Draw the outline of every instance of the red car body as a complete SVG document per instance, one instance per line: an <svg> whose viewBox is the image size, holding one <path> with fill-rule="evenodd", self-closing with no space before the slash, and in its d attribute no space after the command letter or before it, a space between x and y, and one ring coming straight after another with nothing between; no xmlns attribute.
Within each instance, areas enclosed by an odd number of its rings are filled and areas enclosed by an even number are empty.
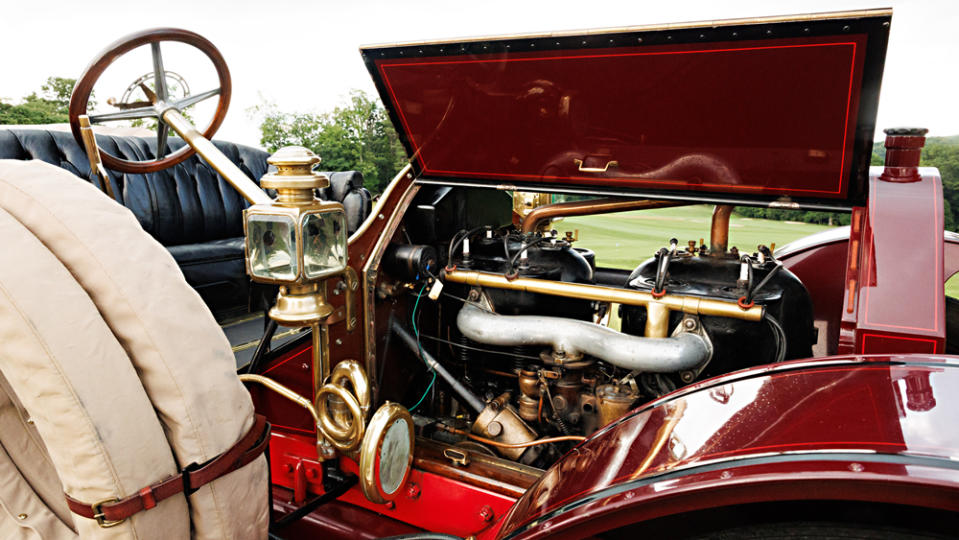
<svg viewBox="0 0 959 540"><path fill-rule="evenodd" d="M944 354L949 343L944 281L959 268L959 243L943 236L942 180L935 169L917 168L922 134L896 131L886 139L886 166L869 168L875 110L890 13L870 12L812 19L774 20L576 35L550 36L367 48L363 55L410 154L413 164L382 195L371 221L349 240L350 263L362 280L355 302L363 331L349 333L342 324L330 326L333 361L363 358L374 382L391 315L411 308L405 301L375 301L382 246L399 236L402 219L422 186L487 187L850 211L851 227L781 249L777 256L809 289L820 334L816 358L762 365L697 382L637 408L577 445L537 478L522 467L488 476L481 466L455 467L427 445L417 447L412 474L395 502L369 503L356 488L301 520L282 534L337 538L377 537L426 530L479 538L584 538L617 530L695 533L711 523L738 526L785 514L797 519L830 519L882 525L888 521L857 510L865 506L927 528L926 515L954 518L959 509L959 361ZM262 389L251 388L258 410L270 418L274 431L270 449L275 510L284 514L325 489L311 422L306 412ZM278 350L260 371L303 395L312 396L309 343ZM556 118L544 103L562 102L564 94L582 97L584 126ZM655 103L646 82L671 78L680 71L685 77ZM620 95L595 97L597 78L616 75ZM712 108L687 105L707 90L714 97ZM809 99L793 80L822 89L819 99ZM758 87L755 100L740 104L737 93ZM662 144L643 145L646 125ZM817 117L796 128L783 118ZM343 297L332 297L340 309L330 322L344 318ZM530 91L518 97L499 90L525 86ZM355 472L356 464L343 457L342 469ZM378 395L393 395L383 380ZM644 126L622 136L628 126Z"/></svg>

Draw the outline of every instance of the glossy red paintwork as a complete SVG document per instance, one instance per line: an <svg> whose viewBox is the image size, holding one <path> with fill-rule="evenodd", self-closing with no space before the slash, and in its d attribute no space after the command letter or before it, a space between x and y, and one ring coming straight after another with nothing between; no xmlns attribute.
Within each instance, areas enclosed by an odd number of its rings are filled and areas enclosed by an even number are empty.
<svg viewBox="0 0 959 540"><path fill-rule="evenodd" d="M529 538L566 526L577 526L629 505L642 511L636 519L665 511L643 505L696 487L702 481L700 502L689 500L682 511L728 503L718 500L706 492L743 482L771 482L772 492L752 484L752 500L775 500L779 492L788 498L828 498L907 502L909 490L918 502L940 508L959 510L959 470L949 458L959 453L959 438L954 431L941 428L952 424L959 402L959 361L939 356L857 357L792 362L742 372L702 382L642 408L574 449L550 469L514 506L500 531L505 535L529 530ZM606 520L592 524L591 533L616 525ZM670 477L658 482L651 480L685 469L690 477ZM808 480L830 478L836 482L820 482L810 492ZM643 493L627 496L635 488Z"/></svg>
<svg viewBox="0 0 959 540"><path fill-rule="evenodd" d="M831 240L782 256L777 255L780 262L800 279L814 301L814 320L819 332L819 341L814 347L814 356L836 355L838 347L840 320L843 306L844 276L846 265L846 256L848 248L848 233L840 240Z"/></svg>
<svg viewBox="0 0 959 540"><path fill-rule="evenodd" d="M711 191L844 200L848 194L866 39L865 34L826 37L628 47L594 50L552 50L543 52L376 60L379 73L424 176L435 178L478 178L503 182L542 181L559 184L601 185L653 189ZM580 172L576 158L586 167L601 169L614 160L607 173Z"/></svg>
<svg viewBox="0 0 959 540"><path fill-rule="evenodd" d="M845 295L839 346L839 353L939 353L945 350L945 329L943 214L942 184L938 171L930 168L919 168L919 180L907 183L891 182L880 179L882 169L872 168L869 202L865 210L854 214L846 275L847 291Z"/></svg>
<svg viewBox="0 0 959 540"><path fill-rule="evenodd" d="M322 506L322 511L312 513L286 527L276 532L283 538L311 538L327 540L371 540L391 536L421 532L420 529L352 504L339 501L332 501ZM272 491L275 519L297 508L299 504L293 502L293 491L274 485Z"/></svg>
<svg viewBox="0 0 959 540"><path fill-rule="evenodd" d="M403 495L391 504L375 504L367 500L356 486L337 500L371 511L389 520L396 520L421 529L458 535L464 537L490 530L515 502L514 498L486 490L432 473L414 469L408 481L400 490ZM272 483L290 490L294 496L299 489L309 497L322 491L322 469L316 458L316 452L312 437L306 437L275 430L272 436L270 446ZM350 459L342 458L340 464L345 472L357 473L357 464ZM352 525L362 531L368 525L361 522Z"/></svg>
<svg viewBox="0 0 959 540"><path fill-rule="evenodd" d="M601 499L585 501L565 508L548 519L507 537L524 539L579 540L613 529L668 516L681 516L685 513L722 507L779 501L796 508L800 502L829 500L832 508L842 507L841 501L879 503L933 508L956 498L955 484L959 481L957 472L909 464L907 477L903 465L855 461L855 457L847 461L825 461L774 463L691 473L662 481L630 486ZM804 515L792 513L792 521L823 519L823 515ZM910 526L914 530L921 530L936 525L917 521ZM760 522L768 516L757 515L755 520ZM697 515L687 519L704 519ZM708 523L697 524L708 529Z"/></svg>

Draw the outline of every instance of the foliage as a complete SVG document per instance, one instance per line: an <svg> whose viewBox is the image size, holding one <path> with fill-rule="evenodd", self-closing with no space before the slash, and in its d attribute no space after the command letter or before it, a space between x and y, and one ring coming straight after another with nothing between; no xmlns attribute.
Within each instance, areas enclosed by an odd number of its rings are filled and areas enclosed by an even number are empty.
<svg viewBox="0 0 959 540"><path fill-rule="evenodd" d="M381 192L406 161L406 154L384 108L379 101L360 90L354 90L350 93L348 102L325 113L290 113L278 111L273 104L265 103L250 111L255 115L262 115L261 130L261 143L270 153L286 145L297 145L306 147L317 153L322 159L321 169L330 171L357 170L363 174L366 187L375 193Z"/></svg>
<svg viewBox="0 0 959 540"><path fill-rule="evenodd" d="M959 226L959 135L943 137L928 137L920 157L920 166L935 167L940 171L943 184L945 229L955 231ZM883 141L874 142L872 165L883 165L886 153Z"/></svg>
<svg viewBox="0 0 959 540"><path fill-rule="evenodd" d="M748 207L736 207L735 213L744 217L770 219L770 220L799 222L834 226L847 225L850 223L850 214L835 212L796 210L775 209Z"/></svg>
<svg viewBox="0 0 959 540"><path fill-rule="evenodd" d="M938 168L943 182L945 229L956 230L959 225L959 135L945 137L928 137L921 156L919 165ZM840 213L817 212L794 210L775 210L759 208L737 207L735 212L745 217L754 217L778 220L783 220L822 224L845 225L849 223L849 215ZM870 165L883 166L885 157L885 150L883 141L874 142Z"/></svg>
<svg viewBox="0 0 959 540"><path fill-rule="evenodd" d="M41 87L40 95L34 92L24 98L21 104L11 104L0 101L0 124L36 124L63 123L68 121L68 111L70 98L76 79L50 76ZM90 106L96 105L91 95Z"/></svg>

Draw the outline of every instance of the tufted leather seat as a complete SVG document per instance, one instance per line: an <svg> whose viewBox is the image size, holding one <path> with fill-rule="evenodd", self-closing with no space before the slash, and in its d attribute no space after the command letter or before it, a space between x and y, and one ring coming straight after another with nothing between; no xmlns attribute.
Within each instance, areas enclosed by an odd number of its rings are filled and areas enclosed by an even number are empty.
<svg viewBox="0 0 959 540"><path fill-rule="evenodd" d="M242 210L249 205L226 181L197 155L182 163L162 171L141 175L108 171L113 190L119 203L131 210L143 228L170 251L190 283L219 318L250 309L251 286L245 272L243 248ZM0 129L0 159L38 159L58 166L101 187L99 178L92 178L85 151L74 139L71 133L39 129L18 129ZM356 171L327 173L332 185L319 193L321 198L342 202L346 210L349 233L355 231L370 212L371 196L363 186L362 174ZM97 135L98 146L112 154L129 160L145 160L155 158L156 139ZM214 145L256 182L268 171L267 152L254 148L215 140ZM172 151L185 145L181 139L170 139L169 144Z"/></svg>

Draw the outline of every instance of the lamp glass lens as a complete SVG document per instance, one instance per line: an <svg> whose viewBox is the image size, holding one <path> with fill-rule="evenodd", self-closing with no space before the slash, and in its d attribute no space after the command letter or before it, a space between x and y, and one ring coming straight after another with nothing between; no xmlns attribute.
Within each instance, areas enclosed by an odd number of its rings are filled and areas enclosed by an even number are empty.
<svg viewBox="0 0 959 540"><path fill-rule="evenodd" d="M347 260L347 245L345 215L342 211L331 211L327 212L306 214L303 218L303 242L304 268L306 277L312 279L340 272L345 268Z"/></svg>
<svg viewBox="0 0 959 540"><path fill-rule="evenodd" d="M383 439L379 459L380 459L379 476L380 486L384 493L391 494L397 490L405 477L409 462L409 455L411 451L409 434L410 430L406 420L398 417L387 430Z"/></svg>
<svg viewBox="0 0 959 540"><path fill-rule="evenodd" d="M253 276L277 280L294 281L298 273L296 250L295 228L293 218L286 216L255 214L251 214L248 219L248 250Z"/></svg>

